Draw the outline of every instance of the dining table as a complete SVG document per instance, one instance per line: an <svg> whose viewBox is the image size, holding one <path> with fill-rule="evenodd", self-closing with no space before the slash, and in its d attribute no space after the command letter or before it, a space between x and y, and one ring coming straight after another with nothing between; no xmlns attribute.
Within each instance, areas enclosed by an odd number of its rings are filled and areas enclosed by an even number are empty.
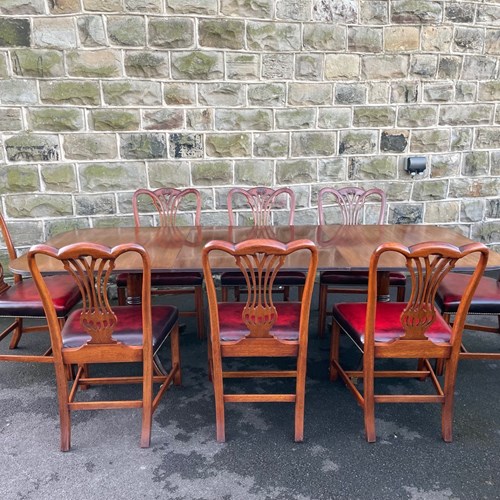
<svg viewBox="0 0 500 500"><path fill-rule="evenodd" d="M318 249L318 271L334 270L339 271L367 271L373 251L382 243L395 242L408 246L427 241L438 241L460 246L474 241L457 231L444 226L399 224L395 225L303 225L281 226L185 226L163 227L115 227L75 229L60 233L48 239L45 243L56 248L79 242L91 242L111 247L124 243L134 242L143 246L150 256L152 272L185 270L202 271L201 252L206 243L212 240L223 240L235 243L254 238L274 239L285 243L303 238L313 241ZM140 297L141 276L140 260L136 255L127 254L116 260L116 271L128 271L127 295L132 304ZM380 262L378 280L378 294L380 300L389 300L389 271L405 271L405 260L400 256L384 255ZM60 262L40 254L36 259L42 272L48 274L64 272ZM30 275L26 254L10 261L9 267L12 272L23 275ZM222 253L212 263L212 268L221 272L234 269L234 260ZM286 262L286 267L291 270L305 270L307 265L306 255L298 253ZM467 272L475 268L477 261L476 257L470 256L458 261L456 270ZM488 260L488 269L500 269L500 254L491 251Z"/></svg>

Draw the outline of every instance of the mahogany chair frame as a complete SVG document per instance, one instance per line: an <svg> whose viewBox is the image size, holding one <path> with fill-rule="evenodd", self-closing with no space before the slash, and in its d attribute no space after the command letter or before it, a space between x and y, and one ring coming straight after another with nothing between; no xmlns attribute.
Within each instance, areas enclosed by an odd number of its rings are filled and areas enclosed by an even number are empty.
<svg viewBox="0 0 500 500"><path fill-rule="evenodd" d="M343 225L357 225L362 223L366 204L370 201L377 201L379 208L376 224L380 225L384 223L387 204L385 192L378 188L365 189L352 186L338 189L327 187L321 189L318 194L318 216L320 225L326 225L325 198L331 196L339 209ZM334 272L339 275L349 274L351 285L341 285L337 286L322 282L330 271L320 273L319 300L318 333L319 337L324 337L326 318L332 314L327 310L328 294L340 293L347 294L367 294L366 279L368 273L358 273L360 279L358 284L353 273ZM405 295L405 286L398 285L397 290L397 301L404 301ZM391 281L391 275L388 280Z"/></svg>
<svg viewBox="0 0 500 500"><path fill-rule="evenodd" d="M230 226L237 226L237 208L235 205L235 197L244 197L246 207L250 209L251 217L254 227L259 228L273 225L273 215L276 209L280 206L279 199L288 198L288 224L292 227L294 223L296 199L295 194L292 189L286 187L275 189L267 187L260 186L248 189L236 187L229 190L227 196L227 207ZM240 284L232 287L222 285L222 301L228 301L228 288L232 288L236 301L241 301L241 293L246 292ZM274 291L283 293L285 300L289 300L290 294L290 285L279 285L280 280L275 281L278 288ZM303 285L298 285L298 295L301 296L303 289ZM224 272L220 280L224 281ZM285 204L282 208L286 208Z"/></svg>
<svg viewBox="0 0 500 500"><path fill-rule="evenodd" d="M202 260L207 289L210 317L209 354L209 369L214 388L216 415L216 429L217 441L225 442L225 403L242 402L295 402L295 441L302 441L304 432L305 383L310 308L318 259L317 248L311 240L298 240L285 244L275 240L263 239L253 239L236 244L217 240L207 243L202 252ZM232 257L236 265L244 275L248 289L246 304L235 302L219 304L212 274L211 258L221 252ZM308 253L308 268L301 302L273 302L273 286L275 278L288 256L300 251ZM223 380L235 378L254 378L293 377L296 382L295 394L225 394ZM223 368L223 359L235 357L290 357L296 359L296 369L285 371L272 370L228 371ZM295 322L285 320L285 325L278 326L280 312L286 309L300 312ZM222 306L231 310L238 324L238 331L224 327L229 315L219 312ZM278 328L288 329L289 336L279 335Z"/></svg>
<svg viewBox="0 0 500 500"><path fill-rule="evenodd" d="M41 298L25 297L24 300L30 302L30 308L32 311L37 310L41 311L35 315L32 313L28 315L20 313L27 308L23 304L23 298L24 293L20 293L20 298L21 302L17 304L13 303L8 307L13 313L3 317L13 318L13 320L0 334L0 342L13 333L9 345L10 350L17 349L23 334L46 332L48 331L48 327L43 310ZM0 361L28 362L45 363L52 363L51 348L49 347L43 354L37 355L15 354L4 354L0 355ZM0 229L6 248L9 259L11 261L17 258L17 252L15 247L9 229L3 216L0 212ZM0 295L12 288L19 287L26 284L30 285L31 278L23 278L20 274L13 273L13 282L11 286L5 281L4 266L0 263ZM79 294L74 286L75 293L68 297L68 302L67 313L79 300ZM34 319L42 321L42 324L26 326L24 319ZM53 285L57 286L61 281L60 277L54 275L51 279ZM57 318L60 324L64 324L65 318L65 313Z"/></svg>
<svg viewBox="0 0 500 500"><path fill-rule="evenodd" d="M442 408L442 436L445 442L452 442L452 427L454 394L462 334L467 314L474 292L486 266L489 252L486 246L480 243L472 243L460 247L438 242L425 242L408 248L398 243L386 243L378 247L372 255L369 272L368 300L366 304L344 304L334 306L330 356L330 379L335 380L339 375L354 395L359 405L363 408L367 442L376 441L375 420L375 403L439 403ZM434 306L436 290L444 276L453 269L458 260L470 254L478 255L478 263L463 296L452 328L447 324ZM411 281L411 296L406 304L377 302L377 270L380 260L390 251L394 257L404 256ZM375 381L376 377L400 377L425 379L430 378L437 394L375 394ZM340 331L346 332L362 352L363 368L359 370L346 370L339 364ZM376 361L385 358L418 359L418 370L376 370ZM445 366L444 380L441 384L429 360L440 360ZM391 324L390 308L396 308L393 317L400 317ZM363 380L363 390L358 389L355 383L358 378ZM353 328L361 333L353 337Z"/></svg>
<svg viewBox="0 0 500 500"><path fill-rule="evenodd" d="M196 204L194 215L194 226L200 226L201 214L201 195L197 189L191 188L181 190L173 188L164 187L153 190L142 188L135 191L132 198L135 227L141 227L141 215L139 205L140 198L144 197L150 201L157 212L159 226L175 228L181 207L185 202L186 197L194 196ZM200 273L200 284L191 286L176 284L166 287L155 283L156 276L161 283L161 275L168 277L168 272L153 273L152 284L152 295L194 295L194 311L180 311L180 316L197 317L197 329L199 338L203 338L205 330L203 287ZM124 305L126 301L126 287L120 284L117 288L119 305ZM182 276L197 274L195 272L179 271L175 273L182 279Z"/></svg>
<svg viewBox="0 0 500 500"><path fill-rule="evenodd" d="M69 451L71 444L71 412L77 410L142 408L141 447L150 447L152 415L164 393L172 383L177 385L181 383L179 336L177 309L172 306L153 306L167 308L176 320L164 340L171 336L171 370L164 373L154 361L154 357L161 344L154 353L150 280L151 269L149 256L143 247L134 243L119 245L113 248L91 243L75 243L59 249L43 244L33 246L28 253L29 267L40 292L49 326L55 368L60 420L61 451ZM65 330L71 320L70 318L63 329L56 315L51 296L37 263L37 255L45 255L59 260L78 285L82 294L82 309L72 313L78 315L76 319L87 339L78 338L78 346L64 346ZM126 253L135 253L141 262L143 272L141 305L112 308L109 302L107 290L116 259ZM137 400L75 401L78 389L85 389L93 385L138 383L142 385L142 398ZM142 317L142 344L129 344L115 339L120 316L118 309L137 308L134 317ZM142 363L142 376L115 376L93 377L89 376L89 364ZM76 364L78 369L69 389L66 374ZM162 384L154 397L153 383Z"/></svg>

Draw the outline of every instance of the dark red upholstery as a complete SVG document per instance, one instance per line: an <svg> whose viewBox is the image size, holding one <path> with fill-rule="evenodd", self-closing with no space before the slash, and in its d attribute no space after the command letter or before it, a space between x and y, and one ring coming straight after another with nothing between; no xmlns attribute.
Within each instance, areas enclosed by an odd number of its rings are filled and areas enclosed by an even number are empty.
<svg viewBox="0 0 500 500"><path fill-rule="evenodd" d="M368 285L368 272L362 271L351 271L347 272L339 271L325 271L320 274L320 284L339 285ZM390 286L406 286L406 277L403 273L391 272L389 275L389 282Z"/></svg>
<svg viewBox="0 0 500 500"><path fill-rule="evenodd" d="M198 286L203 284L203 276L201 272L193 272L187 271L185 272L160 272L152 273L151 278L151 286ZM117 286L126 286L127 282L127 273L122 273L117 276Z"/></svg>
<svg viewBox="0 0 500 500"><path fill-rule="evenodd" d="M39 293L32 279L23 279L23 281L12 286L0 295L0 316L37 317L43 318L45 314ZM65 317L69 312L80 300L80 293L75 281L71 276L61 275L55 275L44 278L49 289L58 317Z"/></svg>
<svg viewBox="0 0 500 500"><path fill-rule="evenodd" d="M218 304L218 310L220 326L220 334L221 340L228 341L235 340L239 340L248 335L249 331L242 319L242 314L245 304L241 302L227 302ZM280 340L298 340L299 330L299 324L301 304L296 302L280 302L274 304L277 310L278 316L270 332L271 335Z"/></svg>
<svg viewBox="0 0 500 500"><path fill-rule="evenodd" d="M138 306L122 306L114 307L113 310L117 317L117 323L113 334L113 338L118 341L130 346L138 346L142 345L142 310L140 305ZM156 306L152 307L152 323L153 349L156 350L167 337L178 318L178 311L175 306ZM74 347L80 347L90 340L90 336L85 332L80 322L81 308L70 314L62 330L62 335L63 345L65 348Z"/></svg>
<svg viewBox="0 0 500 500"><path fill-rule="evenodd" d="M305 273L297 271L279 271L275 279L274 285L280 286L304 286L306 277ZM244 277L240 271L229 271L221 274L221 286L245 286L246 282Z"/></svg>
<svg viewBox="0 0 500 500"><path fill-rule="evenodd" d="M480 280L471 302L469 309L469 313L476 314L500 314L500 284L496 279L483 276ZM456 312L467 285L470 280L470 276L458 273L450 273L444 278L439 287L436 297L436 302L442 312L449 313L454 313Z"/></svg>
<svg viewBox="0 0 500 500"><path fill-rule="evenodd" d="M398 338L402 337L405 333L400 321L401 314L406 306L406 303L396 302L378 302L375 325L375 342L389 342ZM348 335L360 344L364 343L366 313L367 303L341 303L333 306L333 316ZM436 317L434 322L430 326L425 334L428 339L436 343L445 342L449 341L451 336L451 327L447 324L437 310Z"/></svg>

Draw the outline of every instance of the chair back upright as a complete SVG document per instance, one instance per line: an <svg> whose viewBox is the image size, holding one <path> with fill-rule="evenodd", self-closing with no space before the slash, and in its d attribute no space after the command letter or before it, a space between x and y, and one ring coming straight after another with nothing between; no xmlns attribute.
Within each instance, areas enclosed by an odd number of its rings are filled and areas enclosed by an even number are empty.
<svg viewBox="0 0 500 500"><path fill-rule="evenodd" d="M366 202L373 200L379 202L378 212L376 215L376 224L382 224L384 221L387 203L385 194L383 190L376 188L372 188L367 190L357 187L352 186L339 189L328 187L322 188L318 194L318 210L319 224L322 225L326 224L325 209L329 197L333 197L335 203L339 208L341 216L341 223L345 225L356 225L364 222L363 218Z"/></svg>
<svg viewBox="0 0 500 500"><path fill-rule="evenodd" d="M236 226L235 207L235 199L244 197L245 204L250 208L254 226L269 226L273 224L273 211L277 209L288 209L288 224L293 226L295 211L295 193L289 188L284 188L274 189L266 187L258 187L247 189L236 187L228 191L227 200L227 206L230 226Z"/></svg>
<svg viewBox="0 0 500 500"><path fill-rule="evenodd" d="M17 258L17 252L12 239L10 232L8 228L5 220L2 213L0 213L0 229L6 248L9 259L11 261ZM10 287L4 280L4 271L2 263L0 263L0 293ZM18 283L22 281L21 275L13 273L14 283Z"/></svg>
<svg viewBox="0 0 500 500"><path fill-rule="evenodd" d="M194 225L199 227L201 216L201 197L200 193L197 189L191 188L181 190L173 188L164 187L155 190L151 190L144 188L139 189L134 192L132 200L135 225L137 227L141 226L140 220L139 201L142 198L148 198L157 212L159 225L163 227L174 227L178 222L178 218L180 207L187 204L186 198L194 196L196 205L194 216Z"/></svg>

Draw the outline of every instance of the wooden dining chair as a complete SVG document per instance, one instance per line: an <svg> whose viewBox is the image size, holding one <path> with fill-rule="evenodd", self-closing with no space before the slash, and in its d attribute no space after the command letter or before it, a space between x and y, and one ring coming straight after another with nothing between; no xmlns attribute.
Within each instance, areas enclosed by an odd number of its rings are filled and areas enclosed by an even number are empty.
<svg viewBox="0 0 500 500"><path fill-rule="evenodd" d="M157 216L157 224L162 227L174 228L179 221L181 207L189 208L190 199L194 199L194 225L199 227L201 214L201 196L198 190L192 188L180 190L172 188L161 188L154 190L142 189L135 190L132 200L135 224L137 228L142 225L140 205L142 201L148 209L154 209ZM203 339L205 328L203 290L203 276L201 272L193 271L154 271L151 278L152 290L152 295L194 295L194 310L180 311L180 316L196 316L198 337ZM128 273L120 273L117 277L118 303L123 305L127 302L126 293L128 278ZM167 247L170 241L165 241Z"/></svg>
<svg viewBox="0 0 500 500"><path fill-rule="evenodd" d="M500 276L497 278L483 276L480 281L473 297L468 311L469 315L482 315L497 316L497 326L492 326L484 325L473 322L467 322L464 327L467 330L479 331L492 333L497 335L500 334ZM460 273L450 273L442 281L437 291L436 298L436 302L445 320L451 325L453 317L457 314L458 309L467 286L470 276ZM471 351L462 343L460 354L460 359L491 359L500 360L500 352L486 351Z"/></svg>
<svg viewBox="0 0 500 500"><path fill-rule="evenodd" d="M384 220L387 202L385 193L381 189L375 188L365 190L357 187L348 187L337 189L326 187L320 190L318 196L318 213L320 225L326 225L327 216L336 216L335 222L345 225L358 225L371 219L376 224L383 224ZM332 314L327 311L328 295L336 293L359 294L367 294L368 273L364 271L324 271L320 273L319 300L318 335L323 338L325 329L326 317ZM401 302L405 298L406 277L404 273L393 272L389 273L389 286L397 288L397 300Z"/></svg>
<svg viewBox="0 0 500 500"><path fill-rule="evenodd" d="M381 244L372 255L369 270L368 303L341 303L333 306L333 320L330 357L330 379L335 380L339 374L363 409L367 442L376 441L375 418L375 403L439 403L442 409L442 436L445 442L452 442L453 401L462 333L471 300L486 266L489 250L482 243L471 243L459 248L446 243L434 242L425 242L408 248L398 243ZM434 305L436 290L443 279L459 260L471 254L478 255L478 264L465 289L452 327L444 319ZM377 302L377 268L389 262L394 263L402 258L406 266L411 282L411 294L407 302ZM375 382L378 377L387 378L396 377L430 379L435 389L436 394L395 394L392 389L388 395L376 391ZM362 370L348 370L342 366L339 357L340 332L344 331L362 353ZM386 366L378 367L381 359L387 364L394 358L417 361L417 369L404 370L401 366L389 371ZM445 366L444 379L441 384L429 360L442 360ZM362 379L362 390L356 386L356 379Z"/></svg>
<svg viewBox="0 0 500 500"><path fill-rule="evenodd" d="M47 332L47 326L42 302L35 284L31 278L24 278L18 274L13 274L13 282L9 284L5 281L4 268L0 262L0 317L12 318L12 322L0 333L0 342L12 334L9 345L10 350L17 349L23 334ZM62 275L54 275L46 278L47 285L53 298L57 316L61 324L80 299L80 293L78 287L70 277ZM40 355L16 354L0 354L0 361L39 362L52 362L50 355L50 348L44 353ZM10 261L17 259L17 252L4 217L0 213L0 228ZM36 319L38 324L29 326L24 322L29 319Z"/></svg>
<svg viewBox="0 0 500 500"><path fill-rule="evenodd" d="M49 326L55 368L60 420L61 451L69 451L71 444L71 412L77 410L142 408L141 448L150 446L152 415L163 395L172 382L178 386L181 382L178 322L178 309L169 305L151 306L150 258L143 247L135 243L123 244L110 248L97 244L81 242L58 249L42 244L33 246L28 253L28 263L42 299ZM82 307L72 312L62 328L58 319L53 300L45 278L40 271L38 261L48 257L60 261L69 276L79 287L82 297ZM141 305L111 306L108 297L108 284L117 259L125 255L136 257L143 272L141 300ZM78 390L94 385L142 384L142 397L133 400L77 401ZM142 373L137 376L91 376L89 372L95 364L142 363ZM160 364L156 354L170 336L171 346L171 369L167 372ZM79 367L69 390L66 373L75 365ZM161 385L155 396L153 389L155 383Z"/></svg>
<svg viewBox="0 0 500 500"><path fill-rule="evenodd" d="M202 252L202 260L207 289L210 317L209 354L209 370L214 389L215 400L217 441L225 442L225 420L224 411L225 403L238 402L295 402L295 441L303 441L304 425L305 385L309 314L318 258L316 246L309 240L298 240L285 244L275 240L253 239L236 244L218 240L207 243ZM246 302L218 302L213 276L212 258L220 259L221 253L229 258L227 262L237 266L245 278L248 295ZM292 254L300 254L307 272L303 294L300 302L273 302L273 284L280 270ZM226 378L252 378L291 377L295 378L295 393L265 394L261 393L227 394L224 388ZM295 369L283 371L272 369L267 370L237 371L224 369L224 359L235 358L264 358L285 357L296 358Z"/></svg>
<svg viewBox="0 0 500 500"><path fill-rule="evenodd" d="M277 211L286 211L286 221L289 226L293 226L295 213L295 194L291 189L287 188L274 189L266 187L258 187L247 189L236 187L227 192L227 206L230 226L236 226L240 222L244 224L248 223L257 228L271 226L276 222L274 218ZM304 272L283 270L275 279L275 293L282 293L285 301L290 299L290 286L297 286L300 298L305 281ZM237 302L241 300L240 294L245 292L245 280L239 271L228 271L221 274L222 300L227 301L229 296L228 292L231 287Z"/></svg>

